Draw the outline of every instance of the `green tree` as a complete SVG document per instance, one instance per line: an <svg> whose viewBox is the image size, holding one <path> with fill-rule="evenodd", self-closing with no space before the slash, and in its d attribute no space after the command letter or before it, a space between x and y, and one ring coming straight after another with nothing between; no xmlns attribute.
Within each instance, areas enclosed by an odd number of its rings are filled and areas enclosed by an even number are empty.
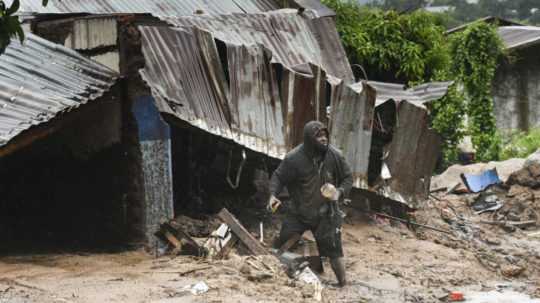
<svg viewBox="0 0 540 303"><path fill-rule="evenodd" d="M400 14L395 11L386 11L362 7L350 2L343 2L339 0L326 0L322 1L337 12L337 28L351 63L362 65L366 70L370 79L408 84L432 80L437 71L444 69L448 66L450 58L444 40L444 27L438 23L442 20L431 14L420 10L409 14Z"/></svg>
<svg viewBox="0 0 540 303"><path fill-rule="evenodd" d="M467 114L469 118L466 132L471 136L473 144L476 150L477 158L481 161L495 160L499 157L501 141L497 132L493 110L493 100L491 90L497 64L503 53L503 45L497 33L496 27L483 22L476 22L463 31L452 36L451 43L451 51L453 55L453 73L461 84L462 83L468 100L467 105Z"/></svg>
<svg viewBox="0 0 540 303"><path fill-rule="evenodd" d="M425 6L427 1L423 0L384 0L382 3L381 7L387 10L395 10L401 12L409 12L421 8Z"/></svg>
<svg viewBox="0 0 540 303"><path fill-rule="evenodd" d="M394 11L384 11L377 9L361 8L352 3L335 0L323 0L324 3L337 12L337 28L351 63L361 65L366 69L369 79L382 81L403 83L412 85L423 82L451 80L452 76L450 72L451 58L444 31L445 18L438 14L431 14L420 10L407 14L400 14ZM433 115L432 125L443 137L445 158L449 161L456 159L457 145L463 137L463 118L465 110L464 98L456 88L452 87L446 97L431 104Z"/></svg>
<svg viewBox="0 0 540 303"><path fill-rule="evenodd" d="M24 31L23 31L18 18L16 14L19 9L20 5L20 0L14 0L10 6L6 6L4 1L0 0L0 54L3 53L13 37L18 37L22 42L24 39ZM43 6L47 6L48 0L42 0Z"/></svg>

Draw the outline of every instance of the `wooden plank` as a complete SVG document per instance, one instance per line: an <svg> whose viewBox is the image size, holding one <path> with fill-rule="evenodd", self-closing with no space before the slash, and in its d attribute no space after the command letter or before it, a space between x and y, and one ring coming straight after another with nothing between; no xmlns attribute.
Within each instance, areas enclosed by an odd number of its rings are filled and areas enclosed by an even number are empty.
<svg viewBox="0 0 540 303"><path fill-rule="evenodd" d="M160 228L156 235L163 239L164 238L169 242L175 247L173 253L177 254L181 252L183 254L188 254L198 256L204 255L204 250L201 246L179 227L174 227L169 224L171 223L163 223Z"/></svg>
<svg viewBox="0 0 540 303"><path fill-rule="evenodd" d="M239 240L237 236L233 234L231 237L231 238L225 245L218 254L218 257L222 258L226 258L232 249L237 244L238 240Z"/></svg>
<svg viewBox="0 0 540 303"><path fill-rule="evenodd" d="M165 237L176 249L181 250L182 245L180 241L172 234L168 231L166 230L162 232Z"/></svg>
<svg viewBox="0 0 540 303"><path fill-rule="evenodd" d="M217 215L221 220L229 226L231 230L248 249L250 251L255 255L265 255L269 253L262 245L259 241L252 236L241 224L225 207Z"/></svg>

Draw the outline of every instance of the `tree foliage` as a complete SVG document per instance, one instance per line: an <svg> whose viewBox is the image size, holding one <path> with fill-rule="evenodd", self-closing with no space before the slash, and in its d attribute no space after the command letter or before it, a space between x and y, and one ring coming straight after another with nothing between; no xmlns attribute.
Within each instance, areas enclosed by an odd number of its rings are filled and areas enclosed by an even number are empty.
<svg viewBox="0 0 540 303"><path fill-rule="evenodd" d="M385 12L377 9L360 8L356 4L344 2L337 0L327 0L323 2L337 12L337 28L349 58L352 64L361 64L367 71L368 77L373 80L403 83L412 85L423 82L452 80L450 51L444 33L443 20L437 15L421 11L417 11L407 14L400 14L394 11ZM456 159L457 151L457 146L464 134L463 121L465 110L463 95L453 86L447 96L442 99L432 103L433 118L432 125L443 136L445 159L449 161Z"/></svg>
<svg viewBox="0 0 540 303"><path fill-rule="evenodd" d="M411 14L399 14L394 11L384 11L376 9L360 8L354 3L337 0L327 0L323 2L337 11L337 28L351 63L362 65L367 71L370 78L387 81L407 83L430 80L440 70L449 64L449 56L444 44L444 28L437 25L438 19L431 14L424 12L416 11Z"/></svg>
<svg viewBox="0 0 540 303"><path fill-rule="evenodd" d="M16 14L19 9L20 5L20 0L13 0L10 6L6 6L4 1L0 0L0 54L3 53L13 37L18 37L22 43L25 36L22 28L20 24L19 19ZM43 6L47 6L48 0L42 0Z"/></svg>
<svg viewBox="0 0 540 303"><path fill-rule="evenodd" d="M467 114L469 119L468 130L477 153L477 159L484 161L497 159L500 151L500 139L497 134L496 125L493 109L494 108L491 88L498 61L503 53L503 46L495 27L482 22L478 22L471 25L461 33L459 33L452 37L450 45L453 56L453 73L458 81L463 84L468 101L467 108Z"/></svg>
<svg viewBox="0 0 540 303"><path fill-rule="evenodd" d="M470 135L480 160L488 160L497 158L500 143L496 132L491 93L491 86L497 62L502 51L502 45L494 28L484 23L478 23L464 31L456 33L450 38L445 35L444 20L439 14L432 14L419 10L405 14L377 9L360 7L354 3L337 0L323 0L324 3L337 12L337 28L351 63L362 65L367 71L369 79L381 81L395 82L413 85L421 82L454 80L456 84L451 87L447 95L442 99L431 103L432 125L443 137L445 161L451 162L457 158L457 145L465 135ZM466 114L469 118L467 125L463 122Z"/></svg>

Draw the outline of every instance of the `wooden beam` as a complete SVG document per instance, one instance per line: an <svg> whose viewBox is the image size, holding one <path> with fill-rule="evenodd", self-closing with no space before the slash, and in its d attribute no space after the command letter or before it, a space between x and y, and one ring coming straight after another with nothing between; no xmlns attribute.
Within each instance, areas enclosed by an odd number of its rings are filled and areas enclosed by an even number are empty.
<svg viewBox="0 0 540 303"><path fill-rule="evenodd" d="M218 254L218 257L221 258L226 258L232 249L236 245L238 241L238 237L237 236L233 234L231 237L231 238L225 245Z"/></svg>
<svg viewBox="0 0 540 303"><path fill-rule="evenodd" d="M217 215L221 220L229 226L231 230L248 249L250 251L255 255L264 255L269 254L266 248L242 226L242 224L224 207Z"/></svg>
<svg viewBox="0 0 540 303"><path fill-rule="evenodd" d="M178 254L182 249L182 244L173 234L166 230L164 230L163 233L164 237L175 247L173 251L174 254Z"/></svg>

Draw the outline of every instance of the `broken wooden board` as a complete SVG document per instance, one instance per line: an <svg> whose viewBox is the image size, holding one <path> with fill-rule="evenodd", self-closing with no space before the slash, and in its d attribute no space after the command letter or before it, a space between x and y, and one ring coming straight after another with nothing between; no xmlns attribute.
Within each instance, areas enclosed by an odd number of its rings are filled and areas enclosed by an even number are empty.
<svg viewBox="0 0 540 303"><path fill-rule="evenodd" d="M220 258L226 258L229 254L232 249L237 244L239 240L237 236L233 234L232 236L231 234L231 238L222 249L219 253L217 257Z"/></svg>
<svg viewBox="0 0 540 303"><path fill-rule="evenodd" d="M248 249L252 253L255 255L264 255L269 253L260 242L251 235L233 215L224 207L217 215L221 220L229 226L231 230Z"/></svg>
<svg viewBox="0 0 540 303"><path fill-rule="evenodd" d="M162 223L160 230L155 234L162 237L168 241L175 248L173 252L177 254L181 252L182 253L192 255L201 256L205 250L203 247L202 247L186 233L180 228L176 228L172 227L169 223Z"/></svg>
<svg viewBox="0 0 540 303"><path fill-rule="evenodd" d="M177 254L181 251L182 247L181 241L178 240L173 234L166 230L163 230L163 236L175 247L173 251L173 254Z"/></svg>
<svg viewBox="0 0 540 303"><path fill-rule="evenodd" d="M208 252L208 257L219 257L220 253L223 249L232 239L232 234L230 229L227 224L222 223L210 236L204 245Z"/></svg>

